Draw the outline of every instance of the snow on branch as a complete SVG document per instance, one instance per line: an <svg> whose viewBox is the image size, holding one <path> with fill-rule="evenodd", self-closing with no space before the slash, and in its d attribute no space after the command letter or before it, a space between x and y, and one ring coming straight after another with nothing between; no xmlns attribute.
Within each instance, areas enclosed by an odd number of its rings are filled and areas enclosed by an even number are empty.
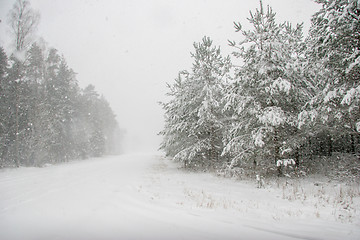
<svg viewBox="0 0 360 240"><path fill-rule="evenodd" d="M352 103L354 99L359 99L360 93L360 86L356 87L358 88L351 88L351 89L347 91L346 95L344 97L341 102L342 105L351 105L351 103Z"/></svg>
<svg viewBox="0 0 360 240"><path fill-rule="evenodd" d="M285 123L286 119L285 113L283 111L280 107L272 106L274 107L269 107L264 110L262 114L258 116L258 118L261 123L266 125L277 126L281 125Z"/></svg>
<svg viewBox="0 0 360 240"><path fill-rule="evenodd" d="M291 88L292 85L291 84L289 81L280 77L274 81L269 89L265 89L268 91L272 94L279 92L283 92L289 95Z"/></svg>
<svg viewBox="0 0 360 240"><path fill-rule="evenodd" d="M283 166L282 165L286 167L286 166L290 165L294 165L296 164L294 160L292 159L280 159L282 160L278 160L276 164L277 167Z"/></svg>

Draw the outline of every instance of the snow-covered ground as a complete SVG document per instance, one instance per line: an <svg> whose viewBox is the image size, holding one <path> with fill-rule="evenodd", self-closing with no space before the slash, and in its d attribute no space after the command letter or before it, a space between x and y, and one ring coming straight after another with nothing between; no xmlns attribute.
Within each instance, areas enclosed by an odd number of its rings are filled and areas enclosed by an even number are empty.
<svg viewBox="0 0 360 240"><path fill-rule="evenodd" d="M24 239L39 240L64 239L68 240L77 239L192 239L331 239L360 239L359 185L346 187L316 180L316 185L312 181L274 182L261 189L256 188L254 183L222 178L206 173L191 173L178 168L177 164L164 158L159 154L138 154L107 157L38 168L4 169L0 171L0 240Z"/></svg>

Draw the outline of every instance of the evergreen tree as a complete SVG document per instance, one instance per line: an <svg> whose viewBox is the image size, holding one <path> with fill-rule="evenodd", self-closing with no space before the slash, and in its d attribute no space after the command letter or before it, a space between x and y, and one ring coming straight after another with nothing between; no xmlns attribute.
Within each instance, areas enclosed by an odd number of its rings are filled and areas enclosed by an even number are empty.
<svg viewBox="0 0 360 240"><path fill-rule="evenodd" d="M47 147L46 140L49 134L48 123L49 119L48 112L48 106L45 99L45 90L44 85L46 73L45 64L44 53L37 43L33 43L28 52L25 64L25 72L23 81L27 81L30 92L30 96L28 99L28 117L27 119L29 128L26 144L28 147L28 160L26 164L31 165L38 165L47 159Z"/></svg>
<svg viewBox="0 0 360 240"><path fill-rule="evenodd" d="M359 2L355 0L316 0L323 7L312 17L312 24L307 41L307 50L308 68L312 75L312 80L318 88L316 92L306 106L300 117L305 126L311 126L313 133L317 129L325 129L329 134L330 138L340 131L351 135L351 141L353 152L355 152L355 143L360 130L360 118L359 109L360 89L359 85L360 81L360 9Z"/></svg>
<svg viewBox="0 0 360 240"><path fill-rule="evenodd" d="M294 28L288 23L277 24L275 20L275 14L269 6L265 11L260 0L260 9L256 9L255 13L250 12L249 22L253 25L253 30L243 31L239 23L235 24L236 31L243 34L244 40L239 43L229 41L230 45L237 49L233 54L243 62L242 66L236 69L236 77L226 97L227 101L226 108L234 111L233 119L226 138L227 145L224 150L223 155L230 154L233 158L232 166L241 161L251 161L256 165L260 159L278 164L284 154L296 150L300 144L297 129L297 117L303 102L308 98L305 92L306 82L302 74L303 63L301 58L302 38L302 25L298 25Z"/></svg>
<svg viewBox="0 0 360 240"><path fill-rule="evenodd" d="M160 147L161 149L165 150L166 155L174 157L186 149L190 148L195 140L190 138L194 137L193 136L190 131L191 127L190 114L190 109L189 104L191 95L189 94L191 90L191 86L188 79L189 74L186 70L179 73L178 77L173 85L168 84L169 91L167 95L172 98L166 103L161 103L163 108L165 111L165 125L164 130L159 133L163 136L163 141ZM187 158L183 158L179 160L182 160L186 166ZM194 156L187 156L191 159L195 158L195 154Z"/></svg>
<svg viewBox="0 0 360 240"><path fill-rule="evenodd" d="M17 0L14 4L8 15L9 17L8 22L11 28L11 32L13 36L13 42L15 46L15 51L11 58L12 64L11 69L10 80L14 86L15 104L15 129L13 129L15 138L14 143L15 147L13 156L14 162L18 167L20 160L20 153L24 153L24 149L20 149L20 135L24 136L25 132L23 128L26 121L24 117L26 118L26 112L24 104L26 101L21 102L26 88L22 82L22 78L24 67L24 63L26 59L24 59L25 53L32 40L32 36L36 29L39 22L40 15L32 9L29 2L25 0ZM28 129L26 125L24 129Z"/></svg>
<svg viewBox="0 0 360 240"><path fill-rule="evenodd" d="M10 118L9 99L10 88L7 76L8 66L8 59L4 49L0 46L0 167L5 164L5 159L7 155L8 151L8 145L10 144L9 133L9 122Z"/></svg>
<svg viewBox="0 0 360 240"><path fill-rule="evenodd" d="M119 127L116 118L116 116L111 108L109 103L105 98L104 96L101 96L98 102L99 106L99 115L102 119L102 123L101 127L103 133L104 145L104 153L114 153L117 151L118 143L115 142L121 139L121 132L119 131Z"/></svg>
<svg viewBox="0 0 360 240"><path fill-rule="evenodd" d="M213 47L210 38L204 37L201 43L194 43L195 53L190 54L194 60L191 73L184 72L180 75L174 86L170 86L170 95L175 98L167 104L163 104L168 119L166 120L167 124L165 130L161 133L166 136L163 148L168 149L170 152L175 151L175 158L188 163L213 165L218 163L219 157L222 150L222 131L223 126L222 122L223 94L224 85L231 66L229 57L225 58L221 56L220 47ZM176 144L176 151L174 148Z"/></svg>
<svg viewBox="0 0 360 240"><path fill-rule="evenodd" d="M89 142L90 154L97 157L102 155L107 154L112 152L113 140L115 140L117 132L116 133L117 126L116 117L105 98L97 93L92 85L89 85L84 91L84 96L87 100L87 121L89 121Z"/></svg>
<svg viewBox="0 0 360 240"><path fill-rule="evenodd" d="M28 86L28 82L24 81L25 72L24 68L25 68L24 62L22 62L16 57L12 54L9 59L8 77L7 81L8 83L7 102L9 111L8 112L9 116L8 135L9 139L8 152L7 158L12 160L8 161L18 166L19 166L23 159L27 157L25 150L24 142L26 141L28 133L28 128L29 128L27 119L28 117L27 111L29 102L27 100L30 94Z"/></svg>
<svg viewBox="0 0 360 240"><path fill-rule="evenodd" d="M76 98L77 82L73 71L68 67L65 59L61 57L58 66L58 70L53 78L47 79L47 90L46 94L47 101L50 106L49 113L51 121L51 133L50 147L49 151L53 158L62 161L66 161L72 158L72 148L73 140L71 136L70 129L75 109L74 108L74 102Z"/></svg>

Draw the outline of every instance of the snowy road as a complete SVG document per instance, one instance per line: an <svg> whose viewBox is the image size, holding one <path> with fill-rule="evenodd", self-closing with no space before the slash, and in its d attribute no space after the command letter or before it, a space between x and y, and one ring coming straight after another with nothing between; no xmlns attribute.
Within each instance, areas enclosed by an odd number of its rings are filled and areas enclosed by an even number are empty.
<svg viewBox="0 0 360 240"><path fill-rule="evenodd" d="M5 169L0 171L0 240L27 239L32 240L71 239L190 239L360 239L359 223L344 223L316 216L311 207L279 198L280 192L264 189L256 189L253 185L216 177L205 173L189 173L177 168L176 164L164 159L160 155L150 154L139 154L108 157L75 162L42 168Z"/></svg>

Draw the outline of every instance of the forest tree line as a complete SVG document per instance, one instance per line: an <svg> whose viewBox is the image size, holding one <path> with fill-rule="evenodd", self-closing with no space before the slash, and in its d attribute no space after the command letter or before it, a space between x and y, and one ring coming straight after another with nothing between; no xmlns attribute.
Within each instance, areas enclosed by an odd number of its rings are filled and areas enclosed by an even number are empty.
<svg viewBox="0 0 360 240"><path fill-rule="evenodd" d="M92 84L83 89L79 87L75 72L69 67L64 56L59 53L57 49L48 47L41 41L33 41L32 36L39 21L39 14L30 7L30 2L23 0L17 0L9 13L8 21L12 31L14 49L8 57L4 49L0 45L0 166L41 166L47 163L57 163L77 159L103 155L109 153L114 153L118 151L118 146L121 136L121 132L112 109L104 97L98 94Z"/></svg>
<svg viewBox="0 0 360 240"><path fill-rule="evenodd" d="M247 165L255 168L260 165L273 167L274 173L283 174L283 168L289 164L299 166L305 161L311 161L314 155L330 155L334 152L359 153L360 111L359 107L360 93L360 8L358 0L315 0L322 8L312 16L311 26L306 38L303 37L303 24L292 25L288 22L278 23L274 12L271 7L264 7L260 0L260 8L250 12L248 20L252 27L247 30L243 29L241 23L234 22L235 31L240 35L237 41L228 41L233 50L232 57L222 55L220 47L214 46L210 37L204 37L200 43L194 43L194 50L191 54L193 65L191 69L181 71L173 84L168 85L170 101L161 103L165 112L165 128L161 133L163 140L161 147L168 155L188 166L206 168L231 168Z"/></svg>

